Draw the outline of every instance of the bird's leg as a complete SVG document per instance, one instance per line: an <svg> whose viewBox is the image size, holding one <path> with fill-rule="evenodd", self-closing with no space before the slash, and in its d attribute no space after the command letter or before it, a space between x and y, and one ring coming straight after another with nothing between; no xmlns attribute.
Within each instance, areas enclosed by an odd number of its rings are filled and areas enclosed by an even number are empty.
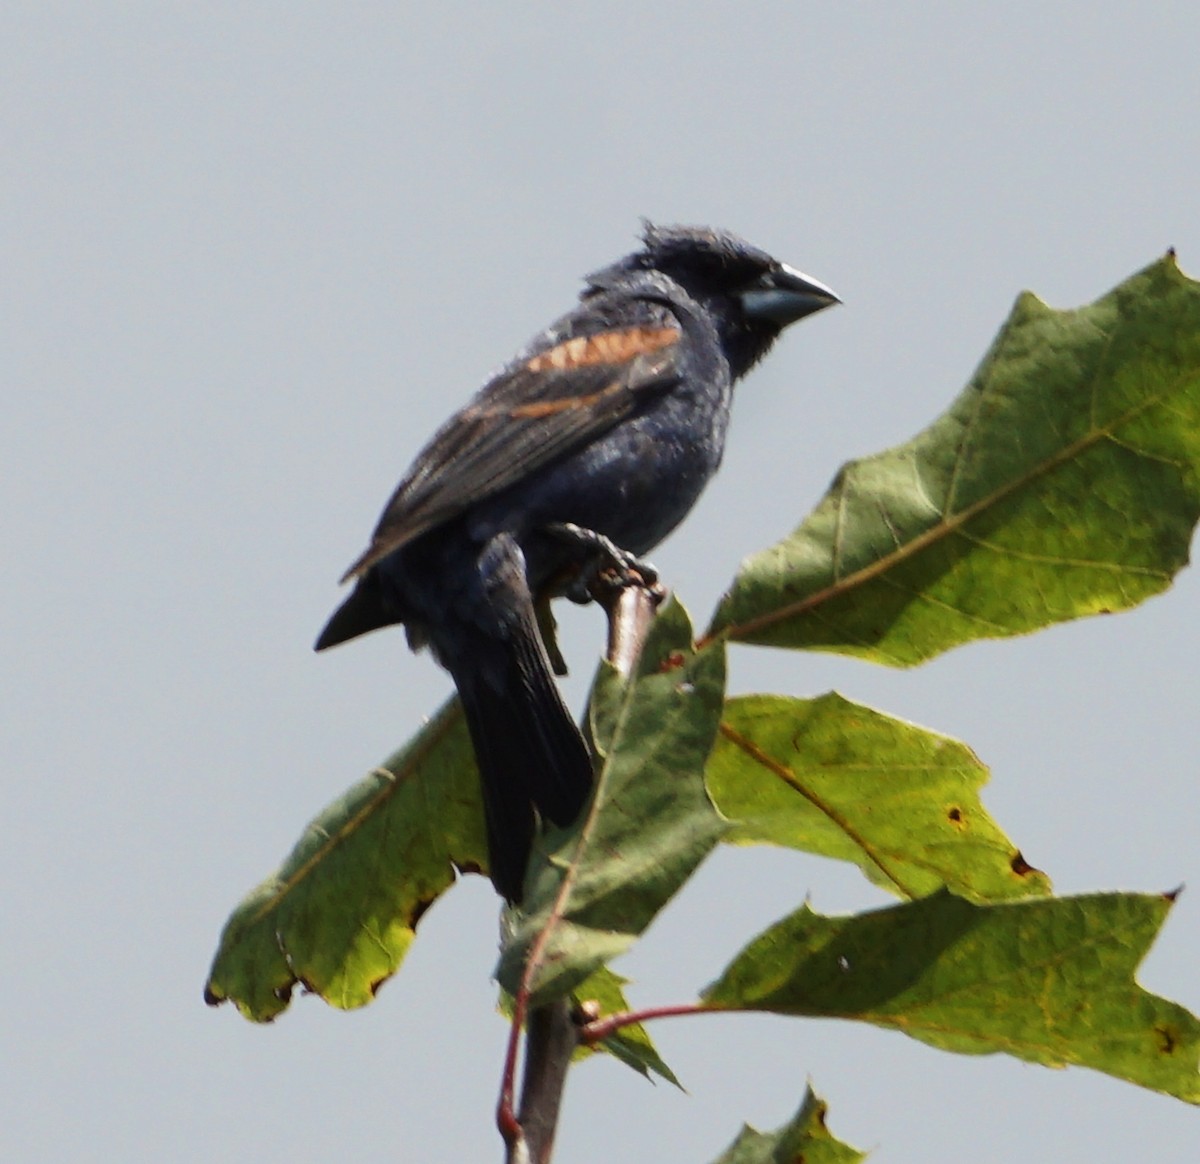
<svg viewBox="0 0 1200 1164"><path fill-rule="evenodd" d="M549 594L542 594L535 603L535 614L537 623L553 672L557 676L562 677L568 675L568 668L558 643L557 632L557 623L551 605Z"/></svg>
<svg viewBox="0 0 1200 1164"><path fill-rule="evenodd" d="M565 595L573 602L585 604L592 600L592 591L605 575L610 576L604 580L611 586L614 579L618 586L641 584L652 590L660 590L657 571L653 565L620 548L605 535L572 523L555 523L544 527L547 533L569 544L581 554L580 570L565 591Z"/></svg>

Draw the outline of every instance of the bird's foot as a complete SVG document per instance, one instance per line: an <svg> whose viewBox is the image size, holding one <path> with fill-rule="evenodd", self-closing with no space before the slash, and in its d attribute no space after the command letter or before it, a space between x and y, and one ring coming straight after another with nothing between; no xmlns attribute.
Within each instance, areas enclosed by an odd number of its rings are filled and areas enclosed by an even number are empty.
<svg viewBox="0 0 1200 1164"><path fill-rule="evenodd" d="M666 590L659 582L658 572L653 565L620 548L609 538L595 531L570 523L556 523L546 527L546 532L568 543L581 552L581 563L579 571L564 592L570 600L579 604L586 604L592 600L598 587L608 590L640 584L660 597Z"/></svg>

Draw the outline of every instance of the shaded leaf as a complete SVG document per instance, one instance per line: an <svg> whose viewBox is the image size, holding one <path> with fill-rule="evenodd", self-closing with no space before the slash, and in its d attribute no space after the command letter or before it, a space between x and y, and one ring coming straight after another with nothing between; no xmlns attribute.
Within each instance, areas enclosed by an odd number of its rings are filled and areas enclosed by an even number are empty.
<svg viewBox="0 0 1200 1164"><path fill-rule="evenodd" d="M944 885L973 900L999 900L1049 893L1048 878L1028 864L983 808L977 791L987 781L987 770L964 744L852 702L833 692L813 700L759 695L728 700L707 771L708 789L719 810L738 825L725 839L737 843L771 843L856 863L873 882L902 897L923 897Z"/></svg>
<svg viewBox="0 0 1200 1164"><path fill-rule="evenodd" d="M836 1139L827 1129L825 1120L828 1105L810 1089L806 1090L800 1109L788 1123L770 1133L761 1133L746 1125L731 1146L713 1164L856 1164L866 1158L866 1154Z"/></svg>
<svg viewBox="0 0 1200 1164"><path fill-rule="evenodd" d="M677 1078L656 1050L644 1025L637 1022L621 1028L614 1034L596 1043L579 1042L571 1058L578 1062L601 1052L607 1053L648 1079L652 1073L682 1089ZM628 1012L630 1008L623 989L628 980L618 975L608 967L602 966L572 992L572 998L577 1007L585 1006L598 1017ZM515 1013L514 996L502 987L499 993L498 1010L503 1017L511 1021Z"/></svg>
<svg viewBox="0 0 1200 1164"><path fill-rule="evenodd" d="M639 1023L625 1026L593 1047L581 1044L577 1056L583 1058L599 1050L605 1051L646 1077L654 1074L677 1087L682 1087L675 1074L659 1055L644 1025ZM573 991L573 997L580 1003L596 1004L600 1016L629 1012L630 1008L623 989L628 980L618 975L608 967L602 966Z"/></svg>
<svg viewBox="0 0 1200 1164"><path fill-rule="evenodd" d="M1194 1103L1200 1102L1200 1021L1179 1005L1144 991L1133 978L1174 901L1171 895L1105 894L979 906L942 891L922 900L850 917L824 917L804 906L749 943L702 998L712 1008L856 1019L897 1030L944 1050L974 1054L1000 1052L1049 1066L1082 1065Z"/></svg>
<svg viewBox="0 0 1200 1164"><path fill-rule="evenodd" d="M662 608L650 631L635 674L627 683L608 665L602 667L591 697L592 736L603 760L592 805L574 829L549 831L540 841L526 889L524 910L502 952L497 974L502 986L516 994L527 956L542 930L549 930L531 983L537 1003L571 991L603 964L625 951L711 850L727 828L710 803L703 782L704 764L712 745L721 711L725 672L723 646L693 651L691 625L682 607L672 601Z"/></svg>
<svg viewBox="0 0 1200 1164"><path fill-rule="evenodd" d="M710 633L754 643L835 650L895 665L912 665L969 640L1017 635L1078 616L1124 610L1165 589L1185 562L1200 508L1200 285L1183 276L1170 254L1089 306L1073 311L1053 311L1032 294L1024 293L968 386L945 414L907 444L843 467L821 504L789 538L747 560L718 610Z"/></svg>
<svg viewBox="0 0 1200 1164"><path fill-rule="evenodd" d="M210 1005L231 999L248 1019L267 1022L285 1009L297 983L340 1008L365 1005L403 960L421 915L455 880L455 870L485 870L486 852L476 769L460 706L451 700L413 740L330 805L312 823L280 868L242 901L225 926L205 990Z"/></svg>

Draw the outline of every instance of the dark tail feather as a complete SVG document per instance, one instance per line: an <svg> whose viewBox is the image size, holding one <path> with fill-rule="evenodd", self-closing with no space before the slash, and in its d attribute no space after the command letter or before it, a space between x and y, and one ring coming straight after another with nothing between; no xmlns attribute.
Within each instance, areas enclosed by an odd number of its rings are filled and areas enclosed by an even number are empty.
<svg viewBox="0 0 1200 1164"><path fill-rule="evenodd" d="M541 814L560 826L568 826L574 822L590 795L593 781L592 761L587 746L556 684L546 649L531 617L530 621L513 642L516 669L522 690L514 726L524 738L532 800Z"/></svg>
<svg viewBox="0 0 1200 1164"><path fill-rule="evenodd" d="M465 674L455 675L480 771L492 879L498 891L510 902L519 902L535 829L534 807L553 823L563 826L573 823L591 793L592 767L587 748L552 680L539 639L530 646L526 643L489 643L488 665L480 668L478 656ZM535 649L541 657L532 669L526 655ZM503 680L495 682L502 667Z"/></svg>
<svg viewBox="0 0 1200 1164"><path fill-rule="evenodd" d="M533 807L556 825L568 826L576 819L592 792L592 766L588 749L554 681L550 660L538 630L520 551L506 534L492 541L481 563L500 635L477 639L459 655L451 669L462 700L481 775L492 877L499 892L511 902L519 902L534 831Z"/></svg>
<svg viewBox="0 0 1200 1164"><path fill-rule="evenodd" d="M502 704L494 695L483 694L484 689L459 683L459 690L480 773L490 874L497 892L510 902L519 902L535 830L535 815L523 765L513 763L511 741L506 742L506 733L511 729L511 720Z"/></svg>
<svg viewBox="0 0 1200 1164"><path fill-rule="evenodd" d="M377 573L372 569L358 581L355 588L329 620L316 641L314 649L320 651L374 630L397 623L399 619L388 613L384 603Z"/></svg>

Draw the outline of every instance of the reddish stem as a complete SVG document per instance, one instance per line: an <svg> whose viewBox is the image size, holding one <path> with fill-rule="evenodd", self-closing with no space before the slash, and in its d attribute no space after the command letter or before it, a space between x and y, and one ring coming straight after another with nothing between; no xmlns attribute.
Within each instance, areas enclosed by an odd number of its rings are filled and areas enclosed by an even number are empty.
<svg viewBox="0 0 1200 1164"><path fill-rule="evenodd" d="M515 1076L519 1042L528 1002L528 995L523 986L514 1000L514 1010L508 1038L503 1070L500 1094L496 1112L496 1125L510 1153L521 1136L521 1127L516 1117L514 1106Z"/></svg>
<svg viewBox="0 0 1200 1164"><path fill-rule="evenodd" d="M573 886L574 876L569 869L562 881L546 923L531 944L516 994L496 1114L497 1126L506 1144L506 1160L549 1164L565 1078L580 1033L568 998L530 1009L530 987ZM594 596L605 609L609 623L608 659L628 679L635 666L664 592L660 587L622 581L609 587L598 585ZM522 1030L526 1031L524 1081L519 1114L514 1105L516 1068Z"/></svg>
<svg viewBox="0 0 1200 1164"><path fill-rule="evenodd" d="M584 1025L580 1029L580 1039L590 1045L610 1037L622 1028L661 1018L692 1015L711 1012L715 1009L699 1003L677 1005L648 1008L642 1010L622 1012L598 1019Z"/></svg>

